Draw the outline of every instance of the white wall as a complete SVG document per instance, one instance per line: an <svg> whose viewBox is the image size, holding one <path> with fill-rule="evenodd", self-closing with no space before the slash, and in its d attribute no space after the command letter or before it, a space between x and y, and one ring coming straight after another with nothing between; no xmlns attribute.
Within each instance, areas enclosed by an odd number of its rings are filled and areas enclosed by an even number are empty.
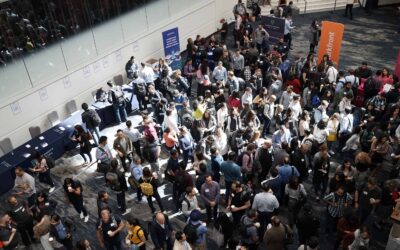
<svg viewBox="0 0 400 250"><path fill-rule="evenodd" d="M102 86L115 75L122 73L125 78L124 65L130 56L135 55L137 62L145 61L151 58L163 57L162 36L161 32L174 27L179 27L181 50L185 49L187 38L199 34L206 37L220 27L219 20L224 17L229 19L232 15L232 8L237 0L204 0L202 1L191 1L193 5L176 15L172 14L168 21L161 23L152 23L152 27L148 27L147 31L136 34L135 24L141 20L135 20L128 15L123 17L123 24L121 29L132 29L133 34L124 44L119 40L114 44L112 35L120 35L118 31L108 34L110 27L102 26L94 29L93 34L103 38L104 43L100 45L104 53L93 57L91 44L81 50L80 38L84 47L85 37L92 34L82 34L70 39L76 39L63 48L76 56L68 59L72 64L76 62L77 67L68 68L67 73L58 73L56 65L52 63L41 64L39 56L28 61L38 74L31 77L35 79L32 88L21 88L22 92L11 97L0 100L0 140L9 137L15 148L30 139L28 128L32 126L40 126L43 131L51 127L47 121L47 114L56 109L62 121L67 115L65 104L73 98L79 107L82 102L90 102L92 91ZM11 71L4 71L0 77L2 86L11 76ZM179 1L188 4L187 0L170 1L176 5L172 8L180 8ZM54 62L59 63L59 55L50 55L48 51L43 56L53 56ZM163 12L163 3L168 0L162 0L159 6L153 6ZM164 10L172 13L174 10ZM76 43L76 47L70 45ZM128 26L131 21L132 26ZM156 16L152 17L157 20Z"/></svg>

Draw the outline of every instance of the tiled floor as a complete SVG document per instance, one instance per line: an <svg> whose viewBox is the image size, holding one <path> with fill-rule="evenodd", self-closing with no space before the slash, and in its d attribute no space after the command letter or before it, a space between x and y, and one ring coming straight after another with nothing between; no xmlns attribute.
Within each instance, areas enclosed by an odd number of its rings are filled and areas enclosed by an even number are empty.
<svg viewBox="0 0 400 250"><path fill-rule="evenodd" d="M351 21L342 17L342 12L330 13L320 13L294 17L294 25L298 27L293 31L293 41L294 49L291 54L303 53L308 51L308 41L307 37L308 27L313 19L323 19L341 22L346 24L340 62L340 68L344 69L351 66L356 66L366 59L374 69L386 66L393 67L399 46L400 35L394 33L400 21L392 8L383 8L376 11L373 16L367 16L360 10L355 10L355 20ZM74 237L75 241L86 237L91 242L93 249L99 249L95 235L95 224L97 217L96 197L98 191L105 189L105 182L101 175L95 172L96 165L82 166L83 160L77 152L69 152L57 161L57 168L52 170L56 180L57 190L51 194L51 198L57 200L59 204L55 211L60 215L73 221L76 226ZM64 194L60 188L63 178L71 176L78 179L83 183L85 202L90 214L90 219L88 223L83 223L73 208L64 203ZM151 219L150 210L145 202L138 204L134 202L135 194L130 190L127 194L127 203L131 213L142 220L147 221ZM172 186L168 184L159 188L163 202L166 206L167 211L173 211L171 192ZM321 234L321 249L332 249L332 236ZM109 142L112 146L112 139L117 129L125 125L121 125L117 127L106 128L100 133L109 137ZM322 224L324 226L324 218L325 208L322 204L311 201L315 211L321 216ZM216 249L214 239L217 233L213 230L208 233L208 249ZM178 228L183 228L184 223L179 216L171 214L171 222ZM139 116L129 117L135 126L141 121ZM112 209L117 212L115 196L113 196ZM165 156L160 159L160 166L166 161ZM308 191L312 193L309 181L306 185ZM386 236L386 232L380 232L383 240ZM1 199L3 202L7 195L2 195ZM39 245L33 249L42 249ZM40 191L42 185L38 184ZM152 249L149 243L148 249Z"/></svg>

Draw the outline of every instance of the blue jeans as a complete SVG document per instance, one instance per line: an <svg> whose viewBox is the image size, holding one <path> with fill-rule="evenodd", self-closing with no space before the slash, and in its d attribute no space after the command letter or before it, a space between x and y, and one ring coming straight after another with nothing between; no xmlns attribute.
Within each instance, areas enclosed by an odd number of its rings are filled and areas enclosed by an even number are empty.
<svg viewBox="0 0 400 250"><path fill-rule="evenodd" d="M94 127L96 128L88 129L92 135L94 141L96 145L98 145L98 141L100 137L99 127ZM96 134L97 138L93 135Z"/></svg>
<svg viewBox="0 0 400 250"><path fill-rule="evenodd" d="M264 125L262 134L262 138L263 136L264 138L269 134L270 130L271 119L267 117L265 117L264 120Z"/></svg>
<svg viewBox="0 0 400 250"><path fill-rule="evenodd" d="M127 114L125 108L127 103L123 102L119 104L113 104L113 109L115 114L116 120L116 121L118 124L121 123L121 118L123 122L126 122L127 118Z"/></svg>

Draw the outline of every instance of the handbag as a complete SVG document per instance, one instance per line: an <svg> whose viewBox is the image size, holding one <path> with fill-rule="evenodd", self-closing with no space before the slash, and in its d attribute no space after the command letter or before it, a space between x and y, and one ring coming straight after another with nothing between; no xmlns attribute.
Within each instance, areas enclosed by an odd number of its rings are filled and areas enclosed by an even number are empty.
<svg viewBox="0 0 400 250"><path fill-rule="evenodd" d="M337 139L337 133L331 132L330 132L327 137L327 141L332 142L336 141Z"/></svg>

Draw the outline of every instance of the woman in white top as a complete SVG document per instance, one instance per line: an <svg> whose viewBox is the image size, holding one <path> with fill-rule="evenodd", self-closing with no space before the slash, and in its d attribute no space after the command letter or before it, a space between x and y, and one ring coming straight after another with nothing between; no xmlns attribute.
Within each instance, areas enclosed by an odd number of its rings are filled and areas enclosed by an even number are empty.
<svg viewBox="0 0 400 250"><path fill-rule="evenodd" d="M302 110L300 102L300 96L296 95L294 97L293 95L293 100L291 101L289 105L289 109L291 109L292 113L292 118L296 121L300 120L299 119L299 117L302 113Z"/></svg>
<svg viewBox="0 0 400 250"><path fill-rule="evenodd" d="M226 103L222 103L220 108L218 109L217 114L217 125L223 128L227 119L228 115L228 109Z"/></svg>
<svg viewBox="0 0 400 250"><path fill-rule="evenodd" d="M324 121L322 120L316 124L315 123L313 132L314 140L320 145L325 143L329 132Z"/></svg>
<svg viewBox="0 0 400 250"><path fill-rule="evenodd" d="M345 146L342 150L342 151L346 153L346 157L353 159L356 152L360 150L361 148L360 139L361 129L358 125L356 128L355 126L354 132L348 140L346 141Z"/></svg>
<svg viewBox="0 0 400 250"><path fill-rule="evenodd" d="M340 115L338 113L334 113L330 118L327 124L328 133L328 137L327 139L328 143L328 147L330 151L329 153L332 155L334 154L333 149L333 145L337 140L337 136L339 125L339 119Z"/></svg>
<svg viewBox="0 0 400 250"><path fill-rule="evenodd" d="M220 127L218 126L215 133L215 144L219 151L222 156L225 156L228 152L228 143L227 136L223 131L222 127Z"/></svg>
<svg viewBox="0 0 400 250"><path fill-rule="evenodd" d="M172 129L175 133L178 133L179 131L177 123L177 119L174 116L171 109L167 109L166 111L166 115L164 119L163 126L164 128L168 128L168 127Z"/></svg>
<svg viewBox="0 0 400 250"><path fill-rule="evenodd" d="M342 99L339 104L339 111L341 114L345 114L345 109L348 108L352 109L352 106L351 101L353 97L353 95L351 94L346 94Z"/></svg>

